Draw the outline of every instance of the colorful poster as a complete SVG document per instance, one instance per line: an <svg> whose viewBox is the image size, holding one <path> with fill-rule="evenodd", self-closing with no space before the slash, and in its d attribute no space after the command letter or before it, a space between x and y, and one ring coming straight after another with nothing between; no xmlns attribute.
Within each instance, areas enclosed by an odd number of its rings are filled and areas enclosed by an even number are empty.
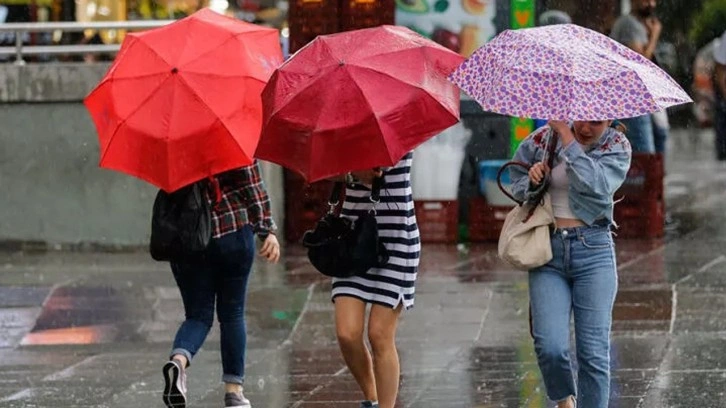
<svg viewBox="0 0 726 408"><path fill-rule="evenodd" d="M494 20L496 13L496 0L396 0L396 24L406 26L446 47L467 57L482 45L496 35Z"/></svg>
<svg viewBox="0 0 726 408"><path fill-rule="evenodd" d="M511 7L512 12L510 25L512 29L532 27L535 25L535 15L536 9L535 0L512 0Z"/></svg>

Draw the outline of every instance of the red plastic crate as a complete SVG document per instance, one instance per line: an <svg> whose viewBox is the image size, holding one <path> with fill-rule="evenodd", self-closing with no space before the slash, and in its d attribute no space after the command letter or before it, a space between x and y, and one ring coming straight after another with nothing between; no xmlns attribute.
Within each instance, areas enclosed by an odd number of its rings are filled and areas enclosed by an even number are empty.
<svg viewBox="0 0 726 408"><path fill-rule="evenodd" d="M287 242L294 243L300 242L305 231L314 228L317 222L325 213L328 209L328 202L334 183L325 181L309 184L299 175L286 169L284 174L285 184L285 239ZM344 190L341 194L341 204L344 197Z"/></svg>
<svg viewBox="0 0 726 408"><path fill-rule="evenodd" d="M620 202L615 205L614 214L615 221L620 227L614 231L618 238L658 238L664 236L665 208L664 200L656 200L633 202Z"/></svg>
<svg viewBox="0 0 726 408"><path fill-rule="evenodd" d="M339 22L338 17L339 7L338 0L293 0L289 2L288 21L290 32L290 51L292 54L320 35L335 33L339 31Z"/></svg>
<svg viewBox="0 0 726 408"><path fill-rule="evenodd" d="M474 242L497 241L507 215L514 206L490 206L484 197L476 197L469 200L469 235L470 241Z"/></svg>
<svg viewBox="0 0 726 408"><path fill-rule="evenodd" d="M394 0L340 0L339 7L339 31L346 31L383 25L395 25L395 4Z"/></svg>
<svg viewBox="0 0 726 408"><path fill-rule="evenodd" d="M624 197L626 201L632 202L662 200L664 193L664 160L662 154L633 153L630 167L625 181L615 195L616 198Z"/></svg>
<svg viewBox="0 0 726 408"><path fill-rule="evenodd" d="M454 243L458 242L458 201L417 200L415 203L415 213L419 229L422 242L435 243Z"/></svg>

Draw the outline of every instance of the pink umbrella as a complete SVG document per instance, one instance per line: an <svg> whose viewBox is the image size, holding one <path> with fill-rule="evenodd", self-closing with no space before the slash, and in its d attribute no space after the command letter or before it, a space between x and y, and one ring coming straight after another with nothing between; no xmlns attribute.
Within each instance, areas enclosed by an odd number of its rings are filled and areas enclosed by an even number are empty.
<svg viewBox="0 0 726 408"><path fill-rule="evenodd" d="M479 49L448 77L486 110L506 115L554 120L600 120L633 117L663 110L670 106L692 102L691 98L668 74L639 54L599 33L576 25L562 24L535 28L505 31Z"/></svg>

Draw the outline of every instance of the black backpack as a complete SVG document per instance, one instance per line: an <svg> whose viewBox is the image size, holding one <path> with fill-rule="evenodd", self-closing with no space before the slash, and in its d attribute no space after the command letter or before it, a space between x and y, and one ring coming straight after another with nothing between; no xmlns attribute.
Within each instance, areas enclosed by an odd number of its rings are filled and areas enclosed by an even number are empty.
<svg viewBox="0 0 726 408"><path fill-rule="evenodd" d="M207 247L212 236L212 225L211 206L205 193L208 183L203 180L184 187L171 193L159 190L154 202L151 225L150 252L153 259L159 261L171 261L193 256Z"/></svg>

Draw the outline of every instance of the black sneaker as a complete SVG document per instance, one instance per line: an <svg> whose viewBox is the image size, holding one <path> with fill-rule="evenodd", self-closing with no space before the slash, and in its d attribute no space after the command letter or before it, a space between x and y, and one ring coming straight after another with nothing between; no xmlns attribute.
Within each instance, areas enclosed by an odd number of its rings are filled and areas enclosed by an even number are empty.
<svg viewBox="0 0 726 408"><path fill-rule="evenodd" d="M187 391L186 386L186 379L185 370L178 361L172 359L163 366L163 374L165 382L163 396L163 401L168 408L186 408L186 395Z"/></svg>
<svg viewBox="0 0 726 408"><path fill-rule="evenodd" d="M364 401L362 402L361 403L360 408L378 408L379 406L377 402L368 401Z"/></svg>
<svg viewBox="0 0 726 408"><path fill-rule="evenodd" d="M225 403L224 408L252 408L249 400L245 398L242 392L235 392L233 393L225 393L224 399Z"/></svg>

